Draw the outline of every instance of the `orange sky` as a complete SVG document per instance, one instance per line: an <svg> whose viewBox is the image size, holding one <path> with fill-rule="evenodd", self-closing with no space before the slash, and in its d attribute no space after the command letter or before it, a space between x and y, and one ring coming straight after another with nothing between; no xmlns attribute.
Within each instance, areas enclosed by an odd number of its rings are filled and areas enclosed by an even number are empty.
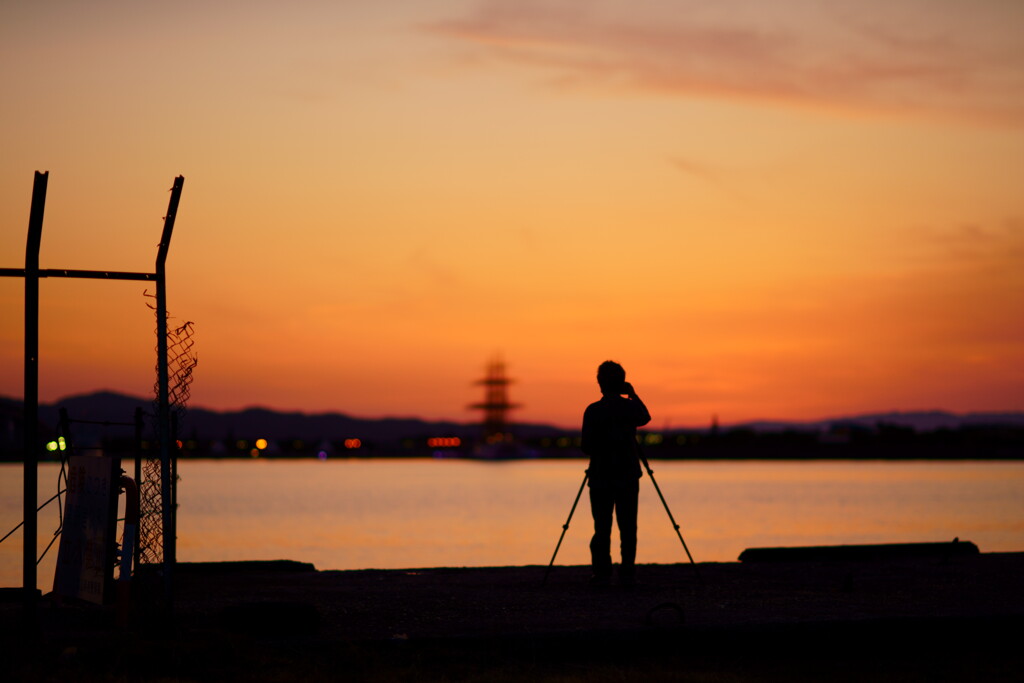
<svg viewBox="0 0 1024 683"><path fill-rule="evenodd" d="M192 405L221 409L260 405L293 410L470 420L485 362L499 351L508 363L519 419L573 425L597 393L593 370L606 358L620 360L661 426L705 425L715 413L723 423L762 418L807 419L874 410L1024 410L1024 4L1009 0L602 2L427 0L419 2L14 2L0 6L0 267L22 266L33 170L51 171L40 265L45 268L151 270L172 179L187 178L168 267L171 314L196 323L198 356ZM153 320L138 283L43 280L40 393L45 401L102 387L146 396L153 383ZM22 395L22 285L18 279L0 278L0 395Z"/></svg>

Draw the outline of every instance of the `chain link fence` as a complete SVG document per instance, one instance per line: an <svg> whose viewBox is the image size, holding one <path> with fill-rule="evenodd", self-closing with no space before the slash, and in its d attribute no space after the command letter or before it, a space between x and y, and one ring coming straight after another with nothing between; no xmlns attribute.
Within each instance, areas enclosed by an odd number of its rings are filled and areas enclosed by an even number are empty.
<svg viewBox="0 0 1024 683"><path fill-rule="evenodd" d="M139 564L159 564L163 563L164 533L162 472L159 448L148 451L153 455L146 458L142 466L142 479L139 483L140 507L139 534ZM167 330L167 355L169 382L169 402L172 424L178 427L170 433L171 440L177 440L186 412L194 370L198 363L194 350L194 323L188 321L179 326L169 326ZM159 381L154 386L154 393L159 401ZM154 424L159 418L159 409L154 409ZM176 467L171 467L172 478L177 479ZM155 434L160 435L159 426L155 425ZM147 306L156 311L155 306L147 302ZM178 447L178 443L172 443L172 451ZM170 489L176 492L176 480ZM172 505L176 505L176 500L171 500Z"/></svg>

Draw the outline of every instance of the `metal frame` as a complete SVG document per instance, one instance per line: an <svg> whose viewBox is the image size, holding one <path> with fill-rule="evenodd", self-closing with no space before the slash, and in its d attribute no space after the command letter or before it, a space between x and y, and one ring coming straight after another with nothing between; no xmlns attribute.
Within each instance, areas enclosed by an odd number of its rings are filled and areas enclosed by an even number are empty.
<svg viewBox="0 0 1024 683"><path fill-rule="evenodd" d="M175 534L174 482L171 477L173 452L169 444L170 432L169 381L167 351L166 262L184 180L183 176L175 177L153 273L50 269L39 269L39 258L49 172L35 171L24 268L0 268L0 277L23 277L25 282L24 404L23 500L24 522L23 565L23 592L29 614L34 614L37 592L36 584L38 458L40 450L38 423L39 279L53 277L143 281L155 281L157 289L158 438L160 443L165 588L170 599L176 549Z"/></svg>

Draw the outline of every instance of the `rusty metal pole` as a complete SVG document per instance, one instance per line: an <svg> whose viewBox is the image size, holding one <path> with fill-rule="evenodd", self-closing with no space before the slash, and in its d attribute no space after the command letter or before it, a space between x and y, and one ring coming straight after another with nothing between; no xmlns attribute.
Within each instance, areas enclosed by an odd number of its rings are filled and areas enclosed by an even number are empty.
<svg viewBox="0 0 1024 683"><path fill-rule="evenodd" d="M38 424L39 272L39 258L48 176L48 172L35 171L27 239L24 280L25 284L25 295L23 431L23 509L24 519L23 542L23 587L26 612L26 619L34 622L37 597L37 516L39 439Z"/></svg>
<svg viewBox="0 0 1024 683"><path fill-rule="evenodd" d="M177 176L174 181L156 262L157 292L157 351L158 373L158 435L161 464L161 491L163 534L163 553L165 596L169 609L173 602L173 577L176 558L176 511L174 507L174 483L172 479L174 469L171 460L175 451L171 446L171 438L167 328L166 278L165 265L184 180L183 176Z"/></svg>

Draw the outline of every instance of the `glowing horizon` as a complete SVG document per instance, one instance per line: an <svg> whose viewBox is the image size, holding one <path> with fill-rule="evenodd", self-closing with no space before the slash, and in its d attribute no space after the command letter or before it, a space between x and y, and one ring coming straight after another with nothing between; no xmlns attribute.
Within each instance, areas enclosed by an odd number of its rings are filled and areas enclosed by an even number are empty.
<svg viewBox="0 0 1024 683"><path fill-rule="evenodd" d="M51 171L40 262L43 268L150 270L173 176L187 178L168 260L170 314L196 323L198 366L191 405L225 411L258 404L284 410L470 421L485 363L498 352L508 365L515 420L574 426L597 391L593 371L605 358L621 361L661 428L768 419L811 420L844 414L940 409L955 412L1024 410L1024 50L1018 37L1024 6L992 0L806 3L658 3L437 0L367 6L317 2L158 6L111 0L93 5L12 3L0 10L0 55L10 67L0 75L5 154L0 161L0 267L22 266L33 170ZM145 396L153 382L153 322L139 283L42 281L41 400L106 389ZM22 308L20 280L0 277L0 395L21 397Z"/></svg>

